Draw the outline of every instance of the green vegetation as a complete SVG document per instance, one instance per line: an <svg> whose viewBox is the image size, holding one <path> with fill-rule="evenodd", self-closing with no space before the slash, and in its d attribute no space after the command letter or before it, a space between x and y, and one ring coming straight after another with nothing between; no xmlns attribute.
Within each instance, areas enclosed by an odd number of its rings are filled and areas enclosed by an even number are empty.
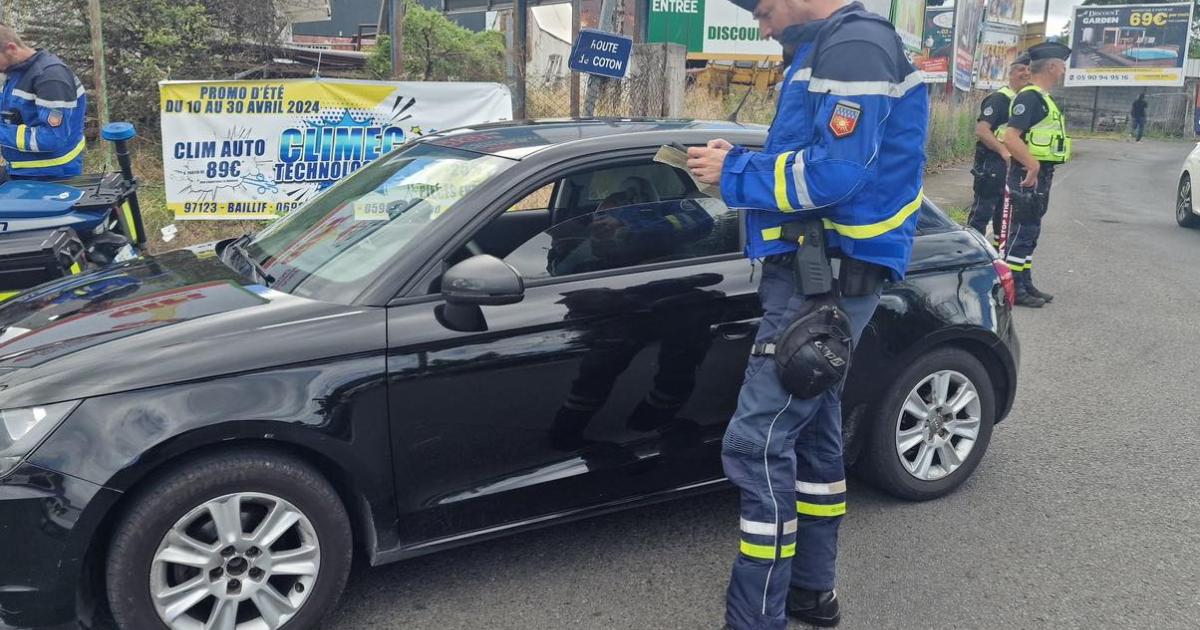
<svg viewBox="0 0 1200 630"><path fill-rule="evenodd" d="M506 73L505 62L506 51L504 35L496 31L473 32L458 25L436 10L427 9L414 2L409 2L405 19L404 63L406 77L412 80L435 81L504 81ZM382 79L390 78L392 73L391 52L392 42L390 36L382 36L368 61L367 72L373 78Z"/></svg>

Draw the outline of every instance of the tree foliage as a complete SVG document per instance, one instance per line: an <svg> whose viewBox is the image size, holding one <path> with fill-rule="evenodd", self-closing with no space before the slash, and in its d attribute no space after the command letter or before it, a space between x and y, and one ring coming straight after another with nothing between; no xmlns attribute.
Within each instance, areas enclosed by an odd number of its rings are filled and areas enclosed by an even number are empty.
<svg viewBox="0 0 1200 630"><path fill-rule="evenodd" d="M234 79L237 72L253 68L272 58L270 45L278 43L284 26L274 2L255 0L104 0L102 4L110 115L115 120L129 120L150 134L158 130L159 82L166 80L197 80ZM505 75L505 38L497 32L474 33L457 25L441 14L410 1L405 30L405 77L414 80L503 80ZM86 0L2 0L15 26L32 45L43 47L63 58L94 95L92 51ZM384 80L391 77L390 42L385 35L369 58L363 76Z"/></svg>
<svg viewBox="0 0 1200 630"><path fill-rule="evenodd" d="M133 121L147 131L156 131L159 105L158 82L165 80L229 78L232 72L263 60L269 54L261 45L277 41L281 26L273 3L238 0L105 0L102 5L110 113L113 119ZM89 89L94 87L90 30L87 18L87 0L61 0L55 4L33 0L10 2L15 24L30 44L45 48L63 58Z"/></svg>
<svg viewBox="0 0 1200 630"><path fill-rule="evenodd" d="M504 35L495 31L473 32L458 25L436 10L427 9L410 0L405 19L404 62L406 78L410 80L439 81L457 80L466 81L503 81L505 77L505 61L506 49ZM375 78L388 78L391 74L391 41L388 36L382 36L375 52L368 61L368 73Z"/></svg>

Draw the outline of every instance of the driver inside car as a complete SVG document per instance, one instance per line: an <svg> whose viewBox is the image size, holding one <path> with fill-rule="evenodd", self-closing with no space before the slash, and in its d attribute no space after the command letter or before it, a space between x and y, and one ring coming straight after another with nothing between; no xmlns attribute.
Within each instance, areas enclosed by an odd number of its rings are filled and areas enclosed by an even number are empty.
<svg viewBox="0 0 1200 630"><path fill-rule="evenodd" d="M647 180L631 176L625 180L620 188L609 195L600 203L595 212L556 226L547 267L552 277L648 263L670 255L681 246L701 239L711 233L714 225L713 217L698 203L688 199L660 201Z"/></svg>

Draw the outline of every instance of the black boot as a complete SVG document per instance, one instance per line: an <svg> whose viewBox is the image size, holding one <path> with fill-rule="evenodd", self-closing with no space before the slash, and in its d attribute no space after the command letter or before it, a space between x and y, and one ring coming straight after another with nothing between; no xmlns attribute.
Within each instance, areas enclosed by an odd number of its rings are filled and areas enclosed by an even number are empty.
<svg viewBox="0 0 1200 630"><path fill-rule="evenodd" d="M1054 296L1040 290L1033 285L1031 270L1025 270L1024 274L1025 286L1027 292L1035 297L1040 298L1047 303L1052 302L1054 298Z"/></svg>
<svg viewBox="0 0 1200 630"><path fill-rule="evenodd" d="M1020 290L1017 294L1015 305L1036 308L1041 308L1046 304L1046 300L1036 296L1026 290Z"/></svg>
<svg viewBox="0 0 1200 630"><path fill-rule="evenodd" d="M1040 308L1046 304L1046 300L1037 296L1030 291L1029 274L1029 270L1023 270L1014 272L1014 281L1017 293L1015 305L1036 308Z"/></svg>
<svg viewBox="0 0 1200 630"><path fill-rule="evenodd" d="M835 627L840 621L840 606L837 598L836 591L814 591L797 588L791 588L788 594L787 601L787 615L809 625L821 627Z"/></svg>

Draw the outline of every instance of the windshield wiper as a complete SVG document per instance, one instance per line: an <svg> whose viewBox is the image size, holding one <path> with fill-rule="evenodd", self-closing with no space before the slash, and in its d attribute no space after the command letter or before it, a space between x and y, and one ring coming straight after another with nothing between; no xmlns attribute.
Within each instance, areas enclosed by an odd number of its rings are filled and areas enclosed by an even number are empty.
<svg viewBox="0 0 1200 630"><path fill-rule="evenodd" d="M225 251L231 252L239 257L243 262L247 264L256 275L266 286L270 286L275 282L275 278L270 274L262 264L258 261L244 248L242 244L251 238L252 234L244 234L226 246Z"/></svg>

